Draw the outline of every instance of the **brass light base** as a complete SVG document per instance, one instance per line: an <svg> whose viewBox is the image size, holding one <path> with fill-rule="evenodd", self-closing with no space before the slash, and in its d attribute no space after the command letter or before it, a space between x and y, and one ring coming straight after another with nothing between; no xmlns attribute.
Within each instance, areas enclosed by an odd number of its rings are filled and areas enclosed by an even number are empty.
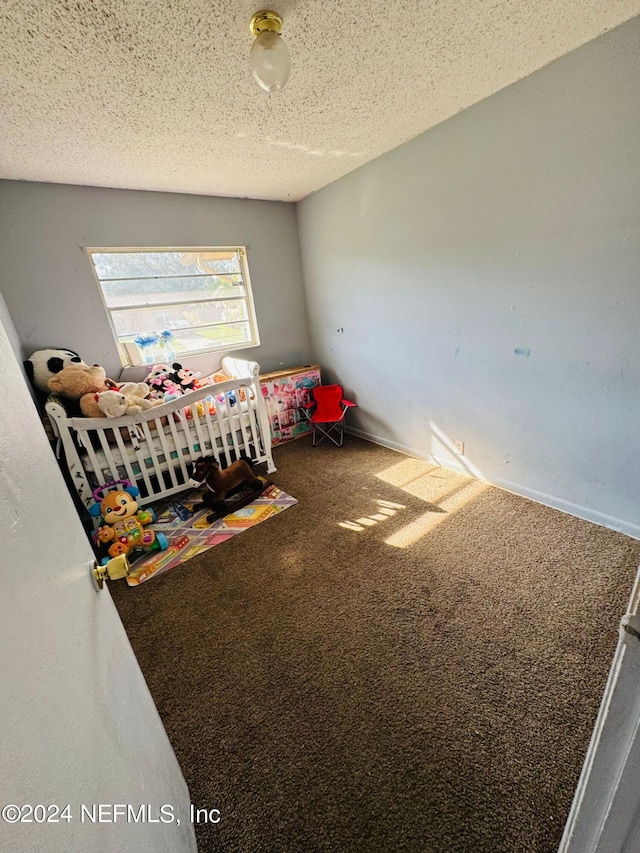
<svg viewBox="0 0 640 853"><path fill-rule="evenodd" d="M268 10L264 10L254 14L250 22L250 29L253 35L256 36L265 31L272 31L280 35L282 31L283 22L281 17L275 12Z"/></svg>

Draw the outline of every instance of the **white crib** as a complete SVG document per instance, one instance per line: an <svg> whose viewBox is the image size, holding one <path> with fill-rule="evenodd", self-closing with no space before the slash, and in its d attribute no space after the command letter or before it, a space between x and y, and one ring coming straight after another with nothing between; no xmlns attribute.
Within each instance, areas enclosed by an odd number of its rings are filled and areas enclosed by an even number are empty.
<svg viewBox="0 0 640 853"><path fill-rule="evenodd" d="M72 482L82 503L88 507L94 502L93 492L97 487L125 478L140 490L139 504L145 504L189 488L192 461L202 456L214 455L223 468L242 455L256 463L266 463L268 474L276 470L272 457L270 428L259 379L260 369L258 363L226 357L222 362L222 371L232 379L189 392L177 399L149 409L138 415L110 419L98 418L68 417L61 399L51 396L44 406L57 439L59 459L61 449ZM211 413L205 398L212 398L216 413Z"/></svg>

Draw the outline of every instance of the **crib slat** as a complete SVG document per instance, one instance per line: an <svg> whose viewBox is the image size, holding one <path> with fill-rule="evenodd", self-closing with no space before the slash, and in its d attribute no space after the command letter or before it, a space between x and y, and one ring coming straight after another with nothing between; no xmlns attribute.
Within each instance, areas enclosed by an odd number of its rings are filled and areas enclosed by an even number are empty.
<svg viewBox="0 0 640 853"><path fill-rule="evenodd" d="M131 427L130 426L129 430L134 451L140 472L145 484L145 486L149 495L153 494L153 490L146 464L145 459L145 453L142 449L142 443Z"/></svg>
<svg viewBox="0 0 640 853"><path fill-rule="evenodd" d="M192 422L194 425L196 433L198 437L198 441L200 448L200 456L206 456L207 454L206 440L201 425L200 418L197 411L197 405L193 404L190 408L192 416Z"/></svg>
<svg viewBox="0 0 640 853"><path fill-rule="evenodd" d="M216 426L211 417L207 400L205 400L205 415L204 413L205 422L210 439L212 453L219 465L220 461L220 456L217 438L219 435L219 429L217 437L216 432Z"/></svg>
<svg viewBox="0 0 640 853"><path fill-rule="evenodd" d="M237 428L235 423L236 419L235 407L231 407L229 399L227 395L225 395L227 404L227 417L229 428L229 438L233 450L233 454L236 459L239 457L240 450L237 437Z"/></svg>
<svg viewBox="0 0 640 853"><path fill-rule="evenodd" d="M220 434L221 441L227 466L229 466L233 460L230 451L227 439L227 435L225 419L222 418L221 409L223 404L216 397L216 407L215 412ZM225 397L225 403L226 401L226 395Z"/></svg>
<svg viewBox="0 0 640 853"><path fill-rule="evenodd" d="M85 448L89 457L98 486L99 485L103 484L106 480L102 467L96 454L88 431L82 430L78 430L78 436L80 441Z"/></svg>
<svg viewBox="0 0 640 853"><path fill-rule="evenodd" d="M124 441L121 433L120 428L114 428L113 433L120 453L127 477L133 485L137 487L137 480L132 467Z"/></svg>
<svg viewBox="0 0 640 853"><path fill-rule="evenodd" d="M184 410L177 412L184 437L190 463L193 463L199 456L196 446L196 442L190 429L186 414Z"/></svg>
<svg viewBox="0 0 640 853"><path fill-rule="evenodd" d="M146 440L153 465L153 473L157 478L162 492L164 492L167 488L162 468L149 427L148 421L141 424Z"/></svg>
<svg viewBox="0 0 640 853"><path fill-rule="evenodd" d="M237 392L237 399L236 406L238 410L238 415L241 433L243 440L243 450L245 455L251 458L250 447L250 443L248 439L248 435L245 422L245 412L243 408L243 402L240 400L242 387L240 387ZM246 398L246 391L245 396Z"/></svg>
<svg viewBox="0 0 640 853"><path fill-rule="evenodd" d="M227 409L229 421L231 437L236 458L240 458L242 454L242 449L239 434L241 432L240 427L241 418L239 394L237 389L232 392L228 392L229 396L233 394L236 400L235 406L231 407L228 395L227 398Z"/></svg>
<svg viewBox="0 0 640 853"><path fill-rule="evenodd" d="M116 463L104 429L96 429L105 457L110 468L110 479L114 481L120 479L120 477Z"/></svg>
<svg viewBox="0 0 640 853"><path fill-rule="evenodd" d="M253 443L254 450L253 458L258 459L261 454L261 449L258 437L259 434L258 429L256 407L257 409L256 403L252 395L249 393L251 389L247 388L247 411L249 415L249 420Z"/></svg>
<svg viewBox="0 0 640 853"><path fill-rule="evenodd" d="M189 481L191 475L187 468L187 465L184 458L181 439L179 437L173 413L169 415L168 422L170 427L177 456L185 484Z"/></svg>
<svg viewBox="0 0 640 853"><path fill-rule="evenodd" d="M157 433L162 447L168 471L173 488L177 488L179 485L175 470L174 460L171 455L168 444L164 426L159 418L156 422Z"/></svg>

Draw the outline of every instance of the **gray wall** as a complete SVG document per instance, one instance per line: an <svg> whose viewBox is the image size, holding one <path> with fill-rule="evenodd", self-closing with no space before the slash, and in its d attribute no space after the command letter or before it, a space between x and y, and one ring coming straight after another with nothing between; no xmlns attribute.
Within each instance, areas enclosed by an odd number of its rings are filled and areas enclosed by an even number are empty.
<svg viewBox="0 0 640 853"><path fill-rule="evenodd" d="M22 353L21 344L15 326L9 313L4 299L0 291L0 327L4 329L9 344L19 364L22 360ZM8 358L8 350L4 355Z"/></svg>
<svg viewBox="0 0 640 853"><path fill-rule="evenodd" d="M0 182L0 256L2 260L2 291L26 355L44 346L69 347L79 352L87 362L102 364L115 379L122 368L97 285L84 246L127 247L246 245L261 342L261 346L237 351L238 356L259 361L264 371L310 362L310 355L294 206L284 203L22 182ZM197 357L197 368L207 372L218 367L220 356ZM194 359L184 358L184 364L193 364Z"/></svg>
<svg viewBox="0 0 640 853"><path fill-rule="evenodd" d="M367 435L420 456L432 455L445 463L550 504L640 536L640 274L640 18L613 31L307 198L297 208L307 303L315 358L356 396L359 406L353 422ZM451 450L454 439L464 440L467 452L461 457Z"/></svg>

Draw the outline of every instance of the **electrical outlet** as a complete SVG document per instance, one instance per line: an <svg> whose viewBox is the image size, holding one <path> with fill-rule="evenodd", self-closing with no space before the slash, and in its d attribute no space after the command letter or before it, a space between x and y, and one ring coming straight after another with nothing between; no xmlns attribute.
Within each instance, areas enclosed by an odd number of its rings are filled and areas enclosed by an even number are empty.
<svg viewBox="0 0 640 853"><path fill-rule="evenodd" d="M464 441L462 440L454 440L455 452L461 455L464 455Z"/></svg>

